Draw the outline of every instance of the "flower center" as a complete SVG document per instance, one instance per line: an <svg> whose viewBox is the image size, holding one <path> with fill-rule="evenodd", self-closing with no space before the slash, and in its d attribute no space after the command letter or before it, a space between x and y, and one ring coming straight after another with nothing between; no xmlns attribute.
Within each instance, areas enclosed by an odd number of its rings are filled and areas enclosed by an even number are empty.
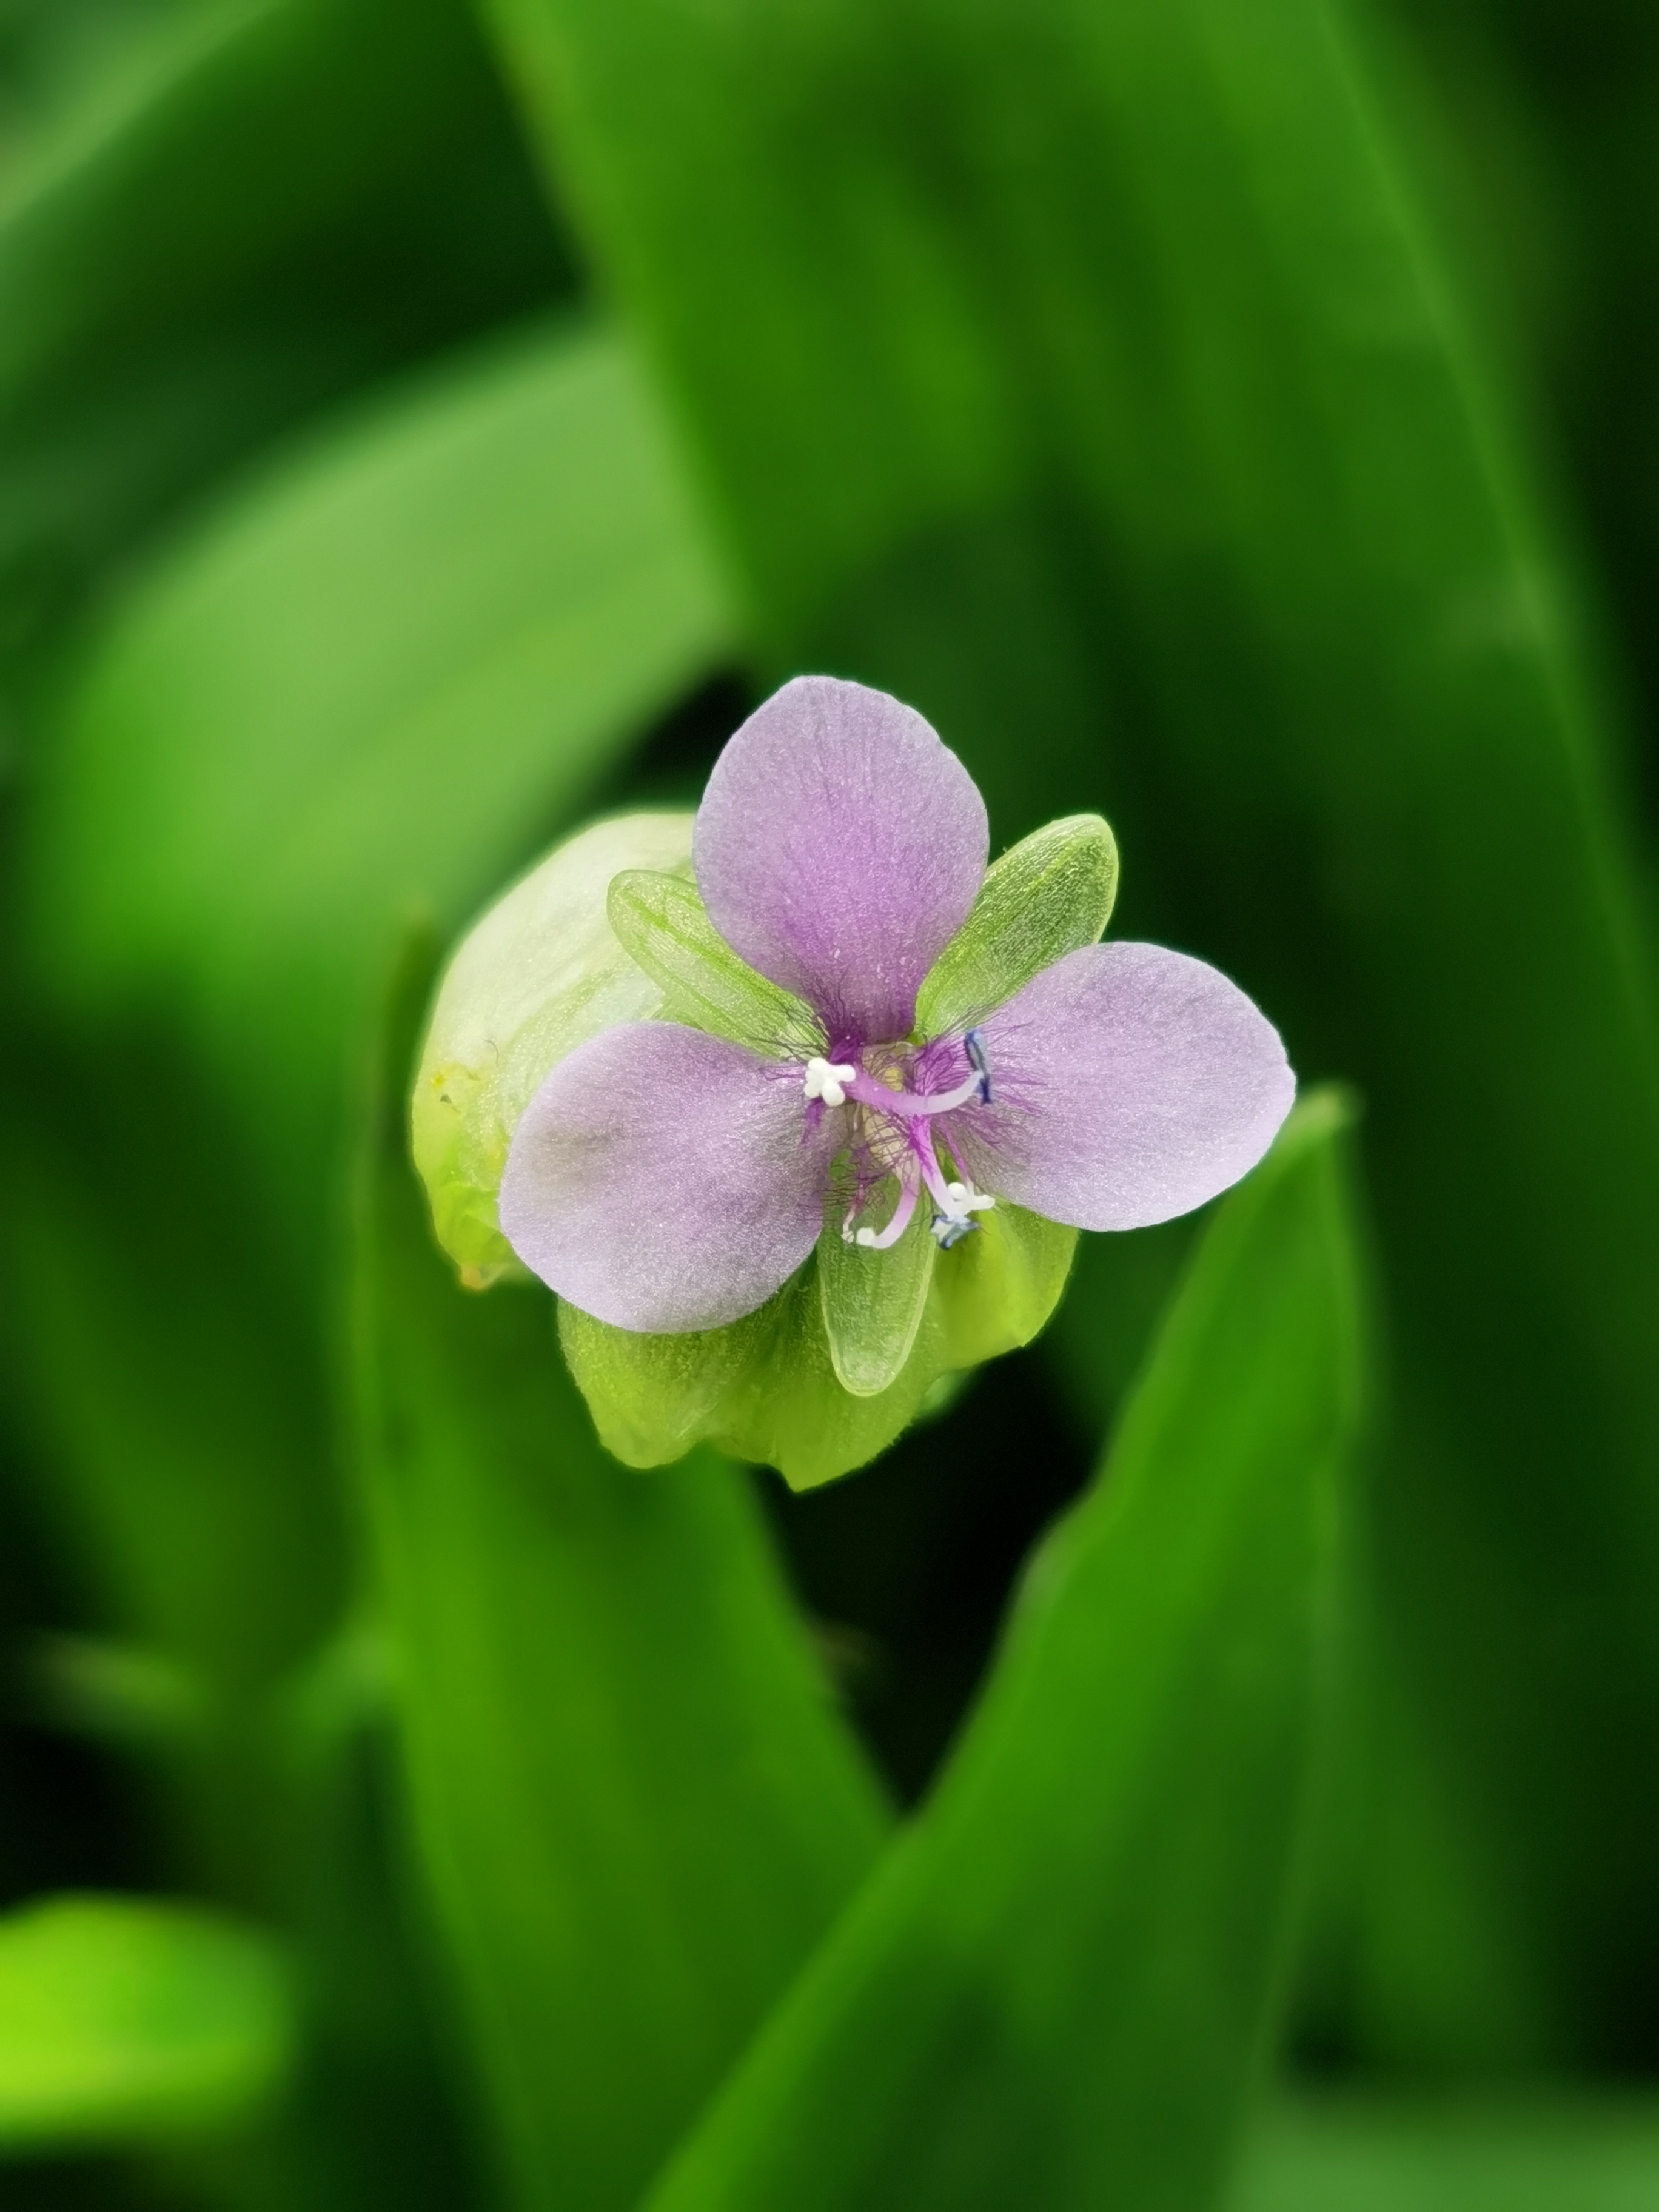
<svg viewBox="0 0 1659 2212"><path fill-rule="evenodd" d="M974 1216L994 1206L995 1198L975 1189L945 1115L992 1102L991 1072L981 1034L975 1029L961 1043L967 1071L957 1085L945 1091L914 1091L905 1086L903 1057L879 1047L841 1062L814 1055L803 1070L803 1095L810 1107L836 1108L850 1101L855 1108L851 1158L855 1183L842 1230L844 1239L872 1251L890 1249L904 1234L925 1190L933 1206L931 1231L941 1249L948 1250L979 1225ZM892 1215L883 1230L854 1224L890 1177L899 1185ZM957 1172L951 1176L940 1164L941 1143ZM909 1070L928 1064L925 1054Z"/></svg>

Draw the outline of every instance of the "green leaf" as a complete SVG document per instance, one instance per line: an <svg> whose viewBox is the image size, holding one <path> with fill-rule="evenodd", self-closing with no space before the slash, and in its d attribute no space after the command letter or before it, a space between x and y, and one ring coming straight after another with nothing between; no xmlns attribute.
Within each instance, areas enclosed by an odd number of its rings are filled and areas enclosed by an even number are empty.
<svg viewBox="0 0 1659 2212"><path fill-rule="evenodd" d="M890 1388L907 1365L922 1322L939 1250L929 1225L930 1206L925 1202L916 1207L908 1228L890 1249L870 1251L843 1237L842 1218L844 1205L832 1188L823 1235L817 1249L817 1277L822 1319L835 1376L844 1390L857 1397L872 1397ZM884 1229L897 1201L895 1184L893 1204L884 1207L885 1219L872 1216L865 1226Z"/></svg>
<svg viewBox="0 0 1659 2212"><path fill-rule="evenodd" d="M872 1395L855 1393L839 1373L817 1273L824 1263L825 1240L805 1267L766 1305L728 1328L672 1336L647 1335L609 1327L561 1301L558 1328L566 1358L607 1448L633 1467L659 1466L707 1438L738 1457L775 1467L796 1490L817 1486L867 1463L902 1434L939 1382L1029 1342L1048 1322L1064 1287L1078 1233L1000 1204L962 1243L927 1265L927 1294L906 1361ZM872 1382L890 1361L889 1349L872 1339L865 1324L897 1311L899 1326L908 1328L915 1277L904 1272L871 1308L847 1313L848 1337L840 1350L862 1379ZM830 1297L849 1307L845 1281Z"/></svg>
<svg viewBox="0 0 1659 2212"><path fill-rule="evenodd" d="M1118 878L1118 852L1109 824L1097 815L1077 815L1054 822L1025 837L993 865L964 923L940 955L917 995L916 1030L923 1037L971 1027L1057 959L1101 938L1111 914Z"/></svg>
<svg viewBox="0 0 1659 2212"><path fill-rule="evenodd" d="M1659 2198L1659 2111L1650 2096L1544 2094L1533 2087L1523 2096L1415 2101L1347 2096L1280 2102L1255 2125L1226 2212L1633 2212Z"/></svg>
<svg viewBox="0 0 1659 2212"><path fill-rule="evenodd" d="M665 1015L775 1057L804 1059L824 1051L826 1040L817 1018L804 1002L748 967L725 943L709 921L696 884L681 876L636 869L619 875L610 888L610 917L616 936L663 993Z"/></svg>
<svg viewBox="0 0 1659 2212"><path fill-rule="evenodd" d="M1638 738L1646 738L1646 789L1651 793L1659 726L1659 659L1651 621L1651 548L1659 539L1659 486L1650 468L1631 464L1652 437L1649 397L1659 343L1659 239L1647 214L1659 189L1659 146L1651 123L1659 99L1659 21L1648 9L1622 5L1583 29L1566 58L1545 24L1508 0L1464 0L1452 8L1393 0L1384 26L1404 46L1417 82L1434 97L1433 144L1456 190L1464 263L1474 281L1502 292L1501 307L1524 338L1528 368L1589 523L1598 570L1605 572L1620 628L1620 654L1639 685Z"/></svg>
<svg viewBox="0 0 1659 2212"><path fill-rule="evenodd" d="M1172 1309L1101 1478L1035 1555L990 1682L936 1793L825 1943L648 2201L653 2212L1074 2212L1120 2203L1146 2212L1197 2212L1214 2201L1277 1992L1305 1789L1337 1497L1358 1412L1360 1317L1339 1149L1343 1106L1322 1094L1301 1107L1267 1162L1220 1209Z"/></svg>
<svg viewBox="0 0 1659 2212"><path fill-rule="evenodd" d="M523 1272L498 1225L495 1200L511 1138L526 1106L553 1066L577 1046L615 1024L646 1020L663 1010L662 992L619 943L608 919L607 891L617 872L642 860L672 861L690 857L690 813L635 813L595 824L564 842L491 907L465 938L443 974L422 1048L411 1105L413 1157L427 1188L438 1237L471 1287L481 1288L507 1272Z"/></svg>
<svg viewBox="0 0 1659 2212"><path fill-rule="evenodd" d="M1513 429L1526 415L1453 278L1413 158L1423 141L1404 75L1374 70L1361 8L1283 0L979 9L918 0L901 35L865 0L780 9L760 0L494 0L591 248L672 384L775 659L880 683L927 713L981 784L1000 835L1102 801L1127 854L1131 933L1172 941L1224 965L1285 1030L1297 1065L1343 1070L1370 1101L1398 1411L1376 1522L1386 1664L1421 1705L1429 1756L1513 1969L1493 1979L1445 1929L1407 1848L1376 1833L1359 2039L1407 2062L1583 2060L1629 2032L1628 1988L1659 1973L1650 1869L1658 1862L1659 1582L1659 1065L1635 866L1615 801L1603 693L1574 630L1578 592ZM1521 1980L1540 1996L1521 2012L1479 1995Z"/></svg>
<svg viewBox="0 0 1659 2212"><path fill-rule="evenodd" d="M66 52L53 73L63 89L22 118L9 82L5 143L0 147L0 682L54 642L107 572L222 476L307 414L477 330L544 306L572 285L568 258L547 218L482 40L457 0L190 0L191 4L36 11L67 21L64 46L104 56L71 74ZM8 64L29 32L7 15Z"/></svg>
<svg viewBox="0 0 1659 2212"><path fill-rule="evenodd" d="M362 1181L355 1306L359 1447L419 1860L520 2206L629 2207L871 1863L885 1828L876 1787L830 1702L786 1594L745 1478L706 1454L662 1476L628 1474L603 1454L556 1355L550 1301L540 1287L505 1285L482 1299L461 1291L434 1246L402 1139L404 1054L393 1048Z"/></svg>
<svg viewBox="0 0 1659 2212"><path fill-rule="evenodd" d="M337 1606L344 1572L319 1322L352 1037L369 1021L375 964L411 902L454 927L530 857L601 771L729 647L726 604L631 356L603 329L569 327L526 333L380 402L237 493L152 572L96 643L40 775L26 857L36 967L58 1024L34 1048L57 1079L3 1101L18 1383L53 1468L52 1493L122 1632L206 1669L258 1679L291 1665Z"/></svg>
<svg viewBox="0 0 1659 2212"><path fill-rule="evenodd" d="M268 1939L202 1911L143 1900L101 1896L61 1896L35 1902L0 1917L0 2157L51 2150L134 2146L217 2132L250 2117L280 2086L291 2060L295 2021L285 1964Z"/></svg>
<svg viewBox="0 0 1659 2212"><path fill-rule="evenodd" d="M1114 1424L1205 1217L1201 1212L1113 1237L1091 1237L1081 1244L1066 1297L1044 1344L1045 1358L1054 1384L1086 1433L1105 1434Z"/></svg>
<svg viewBox="0 0 1659 2212"><path fill-rule="evenodd" d="M125 607L71 703L38 823L36 932L53 981L70 1002L96 1005L167 988L229 1083L271 1175L274 1210L321 1243L327 1201L314 1178L337 1124L342 1038L366 1023L373 977L413 902L451 929L520 865L645 724L730 650L727 602L675 470L666 436L628 349L601 328L570 327L521 336L378 408L287 463L210 521Z"/></svg>

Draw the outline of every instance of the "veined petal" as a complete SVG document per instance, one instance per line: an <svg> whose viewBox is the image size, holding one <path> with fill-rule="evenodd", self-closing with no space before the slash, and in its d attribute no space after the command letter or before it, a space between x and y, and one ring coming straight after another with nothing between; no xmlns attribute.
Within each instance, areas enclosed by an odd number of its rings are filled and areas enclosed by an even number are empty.
<svg viewBox="0 0 1659 2212"><path fill-rule="evenodd" d="M519 1121L500 1188L499 1219L517 1255L559 1294L594 1317L636 1332L675 1333L717 1328L743 1316L769 1298L809 1255L819 1233L829 1162L843 1135L841 1114L828 1113L805 1143L801 1085L742 1047L677 1024L653 1023L615 1027L575 1051L555 1068Z"/></svg>
<svg viewBox="0 0 1659 2212"><path fill-rule="evenodd" d="M1115 942L1075 950L1032 981L980 1026L991 1071L994 1104L952 1115L951 1130L981 1187L1054 1221L1091 1230L1124 1230L1158 1223L1199 1206L1240 1178L1263 1156L1292 1103L1296 1084L1278 1033L1240 989L1207 963L1155 945Z"/></svg>
<svg viewBox="0 0 1659 2212"><path fill-rule="evenodd" d="M886 1041L908 1034L918 987L969 911L985 873L989 834L984 805L970 775L921 716L886 695L854 684L819 677L794 678L758 709L731 738L715 765L695 822L693 851L697 883L711 920L729 945L757 971L811 1001L833 1036Z"/></svg>

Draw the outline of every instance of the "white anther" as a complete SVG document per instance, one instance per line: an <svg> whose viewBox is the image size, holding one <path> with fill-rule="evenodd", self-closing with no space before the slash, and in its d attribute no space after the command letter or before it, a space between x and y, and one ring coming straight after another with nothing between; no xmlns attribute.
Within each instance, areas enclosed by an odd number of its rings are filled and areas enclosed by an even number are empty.
<svg viewBox="0 0 1659 2212"><path fill-rule="evenodd" d="M970 1191L962 1182L952 1182L946 1186L947 1195L953 1206L964 1215L981 1211L991 1210L997 1204L994 1196Z"/></svg>
<svg viewBox="0 0 1659 2212"><path fill-rule="evenodd" d="M828 1107L837 1108L844 1104L846 1097L845 1085L855 1079L858 1071L854 1066L831 1063L822 1056L812 1056L806 1063L804 1078L804 1095L808 1101L821 1099Z"/></svg>
<svg viewBox="0 0 1659 2212"><path fill-rule="evenodd" d="M866 1226L856 1232L855 1243L860 1246L867 1249L873 1247L876 1242L877 1231Z"/></svg>

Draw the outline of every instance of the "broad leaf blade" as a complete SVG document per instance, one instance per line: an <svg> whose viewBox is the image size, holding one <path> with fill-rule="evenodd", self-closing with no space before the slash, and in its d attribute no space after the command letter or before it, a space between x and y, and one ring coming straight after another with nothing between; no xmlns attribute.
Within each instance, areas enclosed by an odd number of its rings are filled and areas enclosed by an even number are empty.
<svg viewBox="0 0 1659 2212"><path fill-rule="evenodd" d="M874 1785L829 1704L772 1561L745 1477L708 1455L660 1474L632 1474L605 1457L557 1357L550 1298L538 1286L466 1294L434 1248L403 1140L402 1054L392 1054L397 1085L380 1104L362 1188L356 1327L362 1455L386 1626L392 1643L412 1816L426 1879L522 2206L628 2207L869 1865L885 1826Z"/></svg>
<svg viewBox="0 0 1659 2212"><path fill-rule="evenodd" d="M1337 1490L1358 1413L1360 1316L1339 1150L1343 1109L1327 1095L1304 1104L1267 1164L1224 1205L1172 1309L1100 1480L1036 1555L992 1681L934 1799L875 1874L651 2199L653 2212L1073 2212L1116 2203L1146 2212L1196 2212L1213 2201L1275 1992L1305 1781Z"/></svg>
<svg viewBox="0 0 1659 2212"><path fill-rule="evenodd" d="M627 347L603 328L575 326L525 334L376 409L289 461L216 516L130 602L72 701L36 832L37 932L51 976L67 999L96 1006L170 985L288 1187L272 1193L279 1212L320 1231L319 1193L302 1189L337 1115L342 1032L367 1019L368 987L402 909L420 900L447 929L524 860L641 726L717 663L732 637L726 595L677 472L665 431Z"/></svg>
<svg viewBox="0 0 1659 2212"><path fill-rule="evenodd" d="M368 1021L374 965L411 901L453 926L532 854L585 786L726 649L730 618L656 416L625 349L602 330L537 331L383 403L239 494L149 578L93 653L41 777L27 850L35 963L64 1032L40 1051L60 1073L51 1093L14 1097L12 1218L25 1399L86 1509L73 1528L106 1547L92 1567L120 1629L216 1671L257 1676L292 1662L338 1601L342 1567L316 1319L353 1029Z"/></svg>

